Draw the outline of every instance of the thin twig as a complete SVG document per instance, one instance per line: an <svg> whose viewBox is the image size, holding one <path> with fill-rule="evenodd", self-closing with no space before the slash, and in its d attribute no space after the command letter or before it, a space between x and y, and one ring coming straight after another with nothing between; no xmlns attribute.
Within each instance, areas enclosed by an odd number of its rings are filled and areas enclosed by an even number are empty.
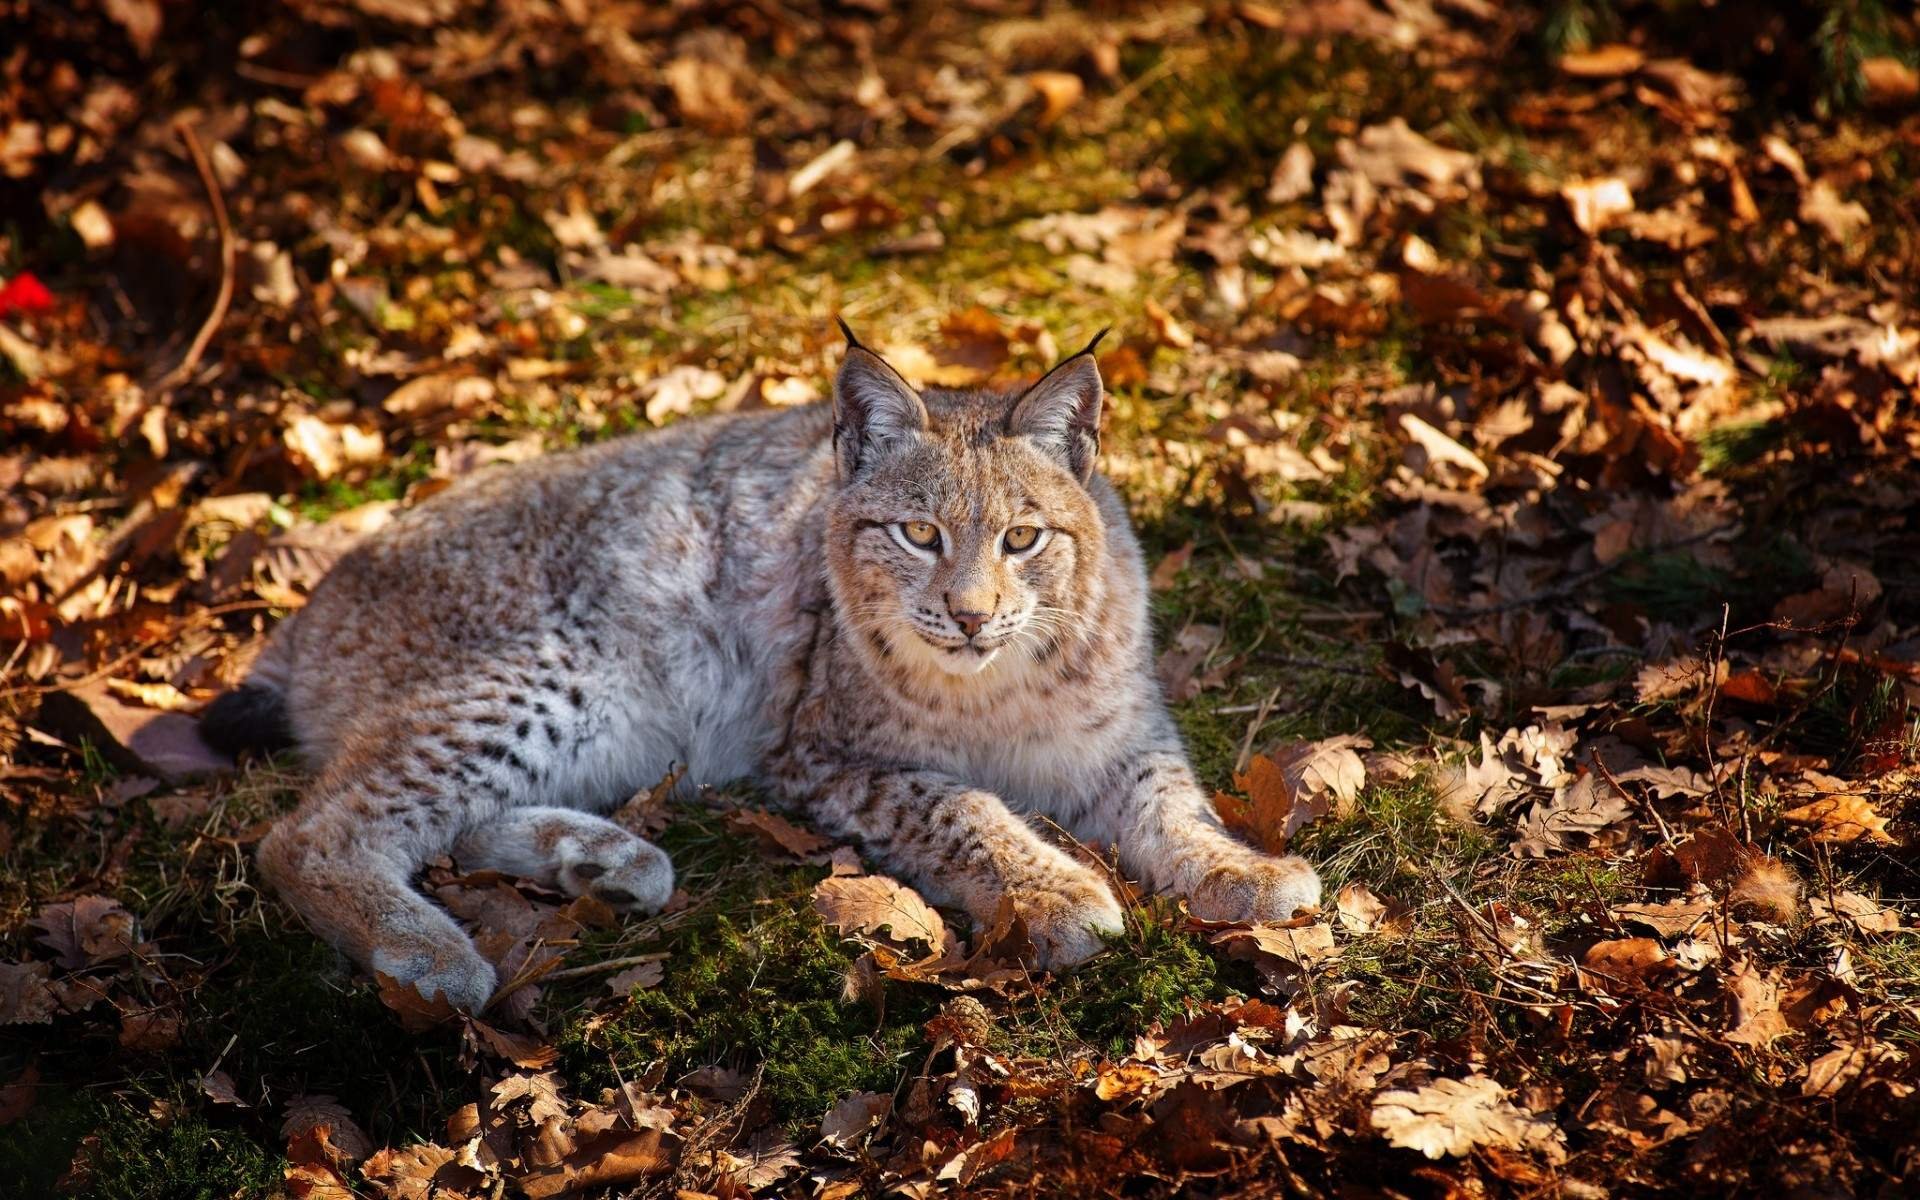
<svg viewBox="0 0 1920 1200"><path fill-rule="evenodd" d="M668 952L662 951L607 960L548 972L541 977L542 983L585 977L648 963L663 961L670 957Z"/></svg>
<svg viewBox="0 0 1920 1200"><path fill-rule="evenodd" d="M208 158L190 124L183 119L175 122L175 130L185 144L206 193L215 221L219 240L220 282L211 308L179 362L152 385L152 391L162 394L186 378L197 366L228 311L234 289L236 265L236 245L223 195Z"/></svg>

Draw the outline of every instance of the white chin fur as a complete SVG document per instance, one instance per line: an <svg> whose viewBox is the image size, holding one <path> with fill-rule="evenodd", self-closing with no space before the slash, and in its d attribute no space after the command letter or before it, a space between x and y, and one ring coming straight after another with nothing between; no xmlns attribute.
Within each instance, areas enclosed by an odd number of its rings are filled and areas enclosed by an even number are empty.
<svg viewBox="0 0 1920 1200"><path fill-rule="evenodd" d="M976 675L985 670L999 655L999 646L981 653L968 648L955 651L935 651L936 664L947 673L960 676Z"/></svg>
<svg viewBox="0 0 1920 1200"><path fill-rule="evenodd" d="M998 658L1002 647L997 646L981 654L969 648L950 650L928 642L910 631L903 636L890 639L890 643L924 670L934 674L963 678L969 678L981 674Z"/></svg>

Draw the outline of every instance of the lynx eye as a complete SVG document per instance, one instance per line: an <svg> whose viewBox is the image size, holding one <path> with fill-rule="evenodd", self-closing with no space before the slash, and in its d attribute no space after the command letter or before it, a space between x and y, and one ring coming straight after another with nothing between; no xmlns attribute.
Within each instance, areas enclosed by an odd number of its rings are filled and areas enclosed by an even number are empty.
<svg viewBox="0 0 1920 1200"><path fill-rule="evenodd" d="M1004 536L1004 546L1009 553L1021 553L1034 547L1041 532L1037 527L1024 525L1010 528Z"/></svg>
<svg viewBox="0 0 1920 1200"><path fill-rule="evenodd" d="M925 549L936 549L940 542L940 534L937 526L929 522L919 521L902 522L899 527L904 537L915 546Z"/></svg>

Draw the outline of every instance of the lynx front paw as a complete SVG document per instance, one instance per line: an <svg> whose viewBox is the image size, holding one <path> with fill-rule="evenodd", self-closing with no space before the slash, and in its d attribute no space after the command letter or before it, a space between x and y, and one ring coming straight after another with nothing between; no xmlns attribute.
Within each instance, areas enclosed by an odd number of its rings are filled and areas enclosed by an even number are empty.
<svg viewBox="0 0 1920 1200"><path fill-rule="evenodd" d="M1033 966L1044 969L1068 969L1084 962L1104 949L1103 936L1118 933L1124 928L1124 912L1116 899L1103 882L1091 875L1085 880L1070 880L1012 890L1015 912L1022 918L1036 951Z"/></svg>
<svg viewBox="0 0 1920 1200"><path fill-rule="evenodd" d="M1189 908L1197 918L1219 921L1284 921L1292 918L1297 909L1316 906L1322 893L1319 878L1310 865L1299 857L1255 856L1245 861L1221 865L1206 873L1189 896Z"/></svg>
<svg viewBox="0 0 1920 1200"><path fill-rule="evenodd" d="M560 885L571 895L590 895L620 911L657 912L665 905L673 890L674 874L671 862L663 851L642 839L630 837L614 845L589 847L583 851L581 857L565 863L559 872Z"/></svg>
<svg viewBox="0 0 1920 1200"><path fill-rule="evenodd" d="M433 950L375 949L369 964L373 970L415 988L428 1000L441 995L456 1009L478 1014L484 1008L495 990L497 978L495 970L470 943L463 946L448 946Z"/></svg>

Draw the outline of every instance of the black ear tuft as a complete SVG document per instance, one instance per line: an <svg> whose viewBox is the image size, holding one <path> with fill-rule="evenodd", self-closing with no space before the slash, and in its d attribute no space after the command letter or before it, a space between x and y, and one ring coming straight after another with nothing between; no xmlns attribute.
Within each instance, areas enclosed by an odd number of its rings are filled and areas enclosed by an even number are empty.
<svg viewBox="0 0 1920 1200"><path fill-rule="evenodd" d="M911 385L878 355L856 342L842 323L850 342L835 380L833 396L834 442L840 478L850 478L875 449L928 428L929 417L922 401Z"/></svg>
<svg viewBox="0 0 1920 1200"><path fill-rule="evenodd" d="M856 348L864 348L857 338L844 318L836 315L835 319L849 349Z"/></svg>
<svg viewBox="0 0 1920 1200"><path fill-rule="evenodd" d="M1016 399L1005 420L1008 434L1027 437L1058 459L1083 483L1091 477L1097 453L1104 390L1093 351L1108 331L1103 329L1083 350L1058 364Z"/></svg>

